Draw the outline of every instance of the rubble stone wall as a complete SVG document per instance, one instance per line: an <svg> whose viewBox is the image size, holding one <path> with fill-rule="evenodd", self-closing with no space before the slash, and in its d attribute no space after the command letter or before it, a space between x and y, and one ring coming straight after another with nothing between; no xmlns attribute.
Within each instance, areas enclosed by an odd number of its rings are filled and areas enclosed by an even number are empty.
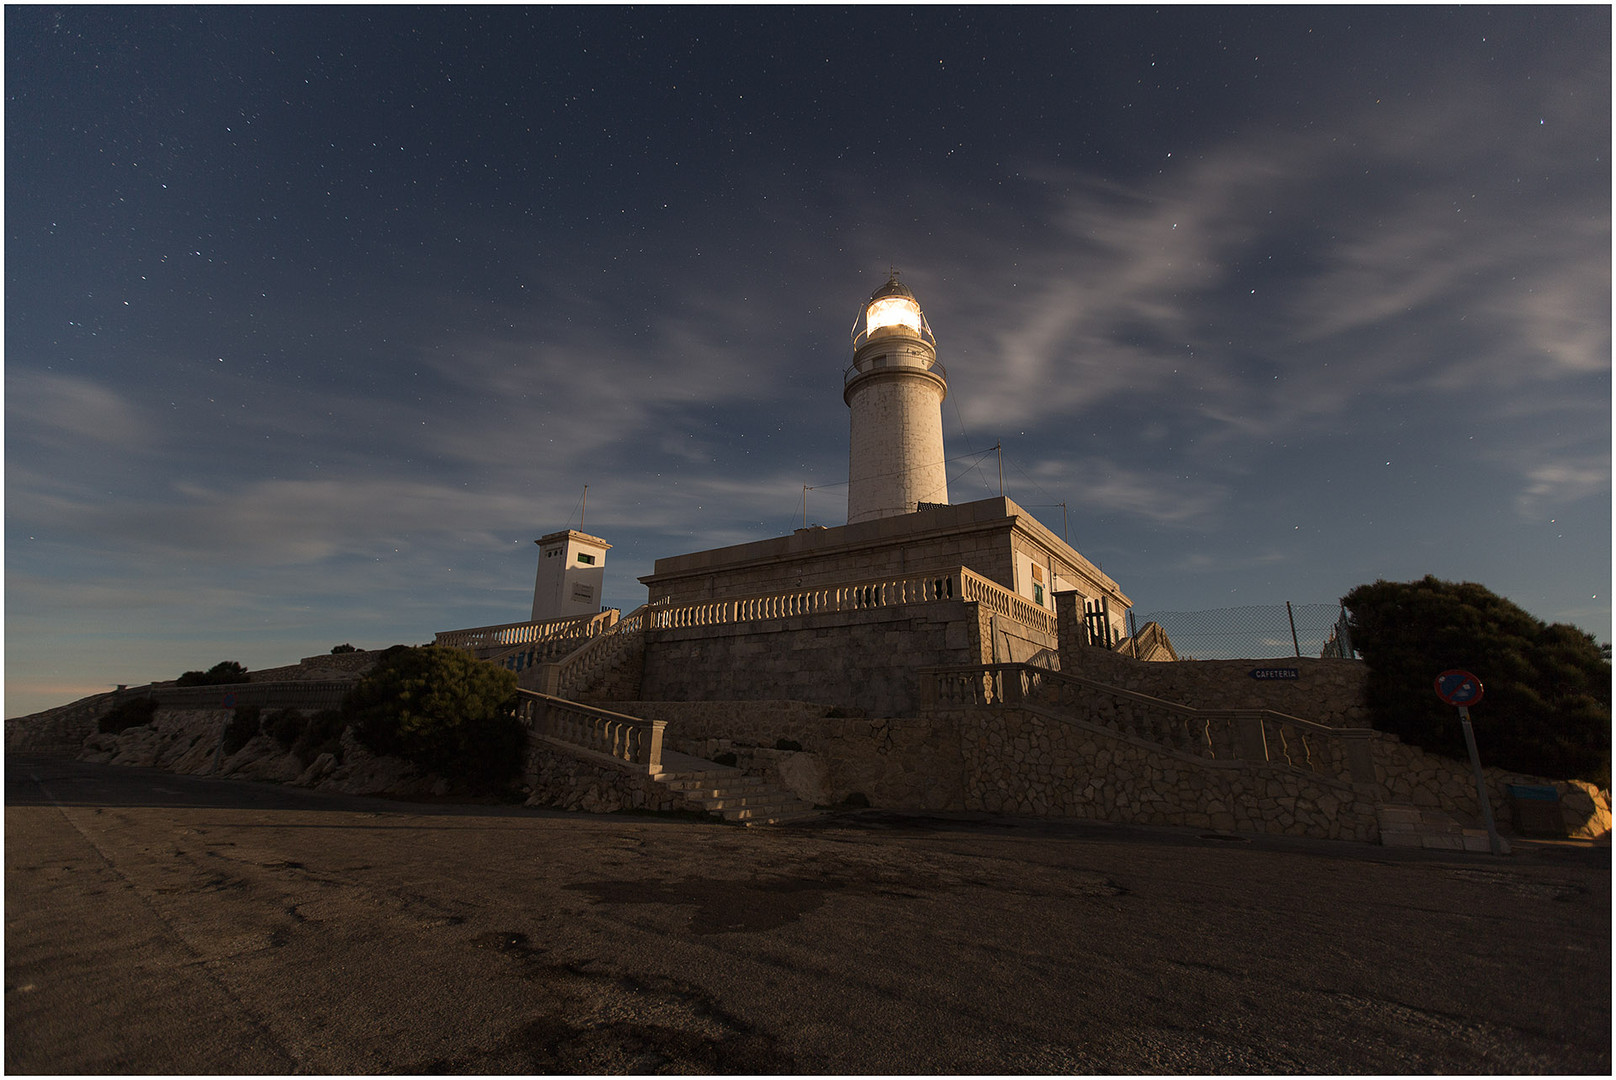
<svg viewBox="0 0 1616 1080"><path fill-rule="evenodd" d="M736 766L767 779L815 806L834 806L860 796L872 806L929 810L963 810L958 729L949 720L917 717L866 717L820 703L774 699L769 701L671 702L613 702L604 707L649 719L666 721L664 747L709 760L724 754L735 754Z"/></svg>
<svg viewBox="0 0 1616 1080"><path fill-rule="evenodd" d="M1170 752L1152 744L1033 708L1005 708L960 710L956 715L964 758L964 805L969 810L1046 817L1084 818L1131 824L1181 826L1229 831L1368 841L1378 838L1373 795L1298 768L1242 762L1216 762Z"/></svg>
<svg viewBox="0 0 1616 1080"><path fill-rule="evenodd" d="M678 701L789 699L816 701L882 715L912 714L918 710L918 668L981 663L990 643L987 617L976 603L954 601L890 605L843 612L647 631L641 695L651 700Z"/></svg>
<svg viewBox="0 0 1616 1080"><path fill-rule="evenodd" d="M1478 828L1482 823L1473 770L1469 763L1433 754L1406 744L1392 734L1376 732L1372 745L1377 777L1388 803L1440 809L1464 824ZM1509 785L1553 786L1559 794L1561 814L1570 837L1596 838L1610 832L1613 823L1609 792L1584 781L1541 778L1483 765L1483 773L1495 822L1501 832L1512 832L1510 803L1507 789Z"/></svg>

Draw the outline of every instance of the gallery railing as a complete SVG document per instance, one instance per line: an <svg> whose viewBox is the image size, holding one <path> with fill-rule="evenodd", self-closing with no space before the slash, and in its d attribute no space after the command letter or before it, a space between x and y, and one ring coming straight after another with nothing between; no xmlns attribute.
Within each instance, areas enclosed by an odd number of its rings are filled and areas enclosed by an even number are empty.
<svg viewBox="0 0 1616 1080"><path fill-rule="evenodd" d="M635 718L551 695L519 689L515 713L532 738L546 739L609 757L627 764L643 767L652 777L660 773L665 721Z"/></svg>
<svg viewBox="0 0 1616 1080"><path fill-rule="evenodd" d="M1218 761L1262 762L1304 769L1346 783L1375 783L1375 773L1371 753L1372 729L1332 727L1265 709L1197 709L1081 677L1022 664L999 664L928 670L922 673L922 703L925 708L942 710L989 705L1034 705L1055 711L1067 717L1187 755Z"/></svg>

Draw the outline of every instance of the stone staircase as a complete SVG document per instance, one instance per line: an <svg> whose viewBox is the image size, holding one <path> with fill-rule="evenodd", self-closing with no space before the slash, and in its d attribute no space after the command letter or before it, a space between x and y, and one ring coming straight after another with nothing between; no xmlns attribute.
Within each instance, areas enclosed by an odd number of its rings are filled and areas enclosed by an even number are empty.
<svg viewBox="0 0 1616 1080"><path fill-rule="evenodd" d="M814 818L820 813L811 805L760 777L750 776L738 769L680 753L664 750L661 759L663 771L654 777L656 781L726 821L748 825L777 824Z"/></svg>

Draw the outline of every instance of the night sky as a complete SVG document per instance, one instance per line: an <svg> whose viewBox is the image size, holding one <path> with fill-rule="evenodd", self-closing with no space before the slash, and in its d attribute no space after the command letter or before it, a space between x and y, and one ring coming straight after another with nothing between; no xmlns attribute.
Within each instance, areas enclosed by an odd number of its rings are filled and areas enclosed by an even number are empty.
<svg viewBox="0 0 1616 1080"><path fill-rule="evenodd" d="M540 534L580 525L609 541L605 603L630 611L655 558L787 533L845 521L848 420L840 385L859 303L897 266L925 309L951 382L944 412L952 502L997 496L1000 443L1006 492L1114 577L1142 613L1335 600L1358 583L1425 576L1480 582L1540 616L1611 638L1611 19L1610 8L579 8L7 7L5 13L6 715L233 659L258 669L331 649L426 642L439 630L527 619Z"/></svg>

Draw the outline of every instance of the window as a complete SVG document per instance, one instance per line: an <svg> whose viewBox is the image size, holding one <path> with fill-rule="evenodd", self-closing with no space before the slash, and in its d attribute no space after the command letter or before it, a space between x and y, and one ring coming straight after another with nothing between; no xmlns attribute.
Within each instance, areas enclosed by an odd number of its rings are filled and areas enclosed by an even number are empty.
<svg viewBox="0 0 1616 1080"><path fill-rule="evenodd" d="M593 554L578 553L577 560L580 564L589 565L594 565L596 560Z"/></svg>
<svg viewBox="0 0 1616 1080"><path fill-rule="evenodd" d="M1040 606L1044 606L1044 586L1041 584L1034 584L1033 589L1035 603Z"/></svg>

